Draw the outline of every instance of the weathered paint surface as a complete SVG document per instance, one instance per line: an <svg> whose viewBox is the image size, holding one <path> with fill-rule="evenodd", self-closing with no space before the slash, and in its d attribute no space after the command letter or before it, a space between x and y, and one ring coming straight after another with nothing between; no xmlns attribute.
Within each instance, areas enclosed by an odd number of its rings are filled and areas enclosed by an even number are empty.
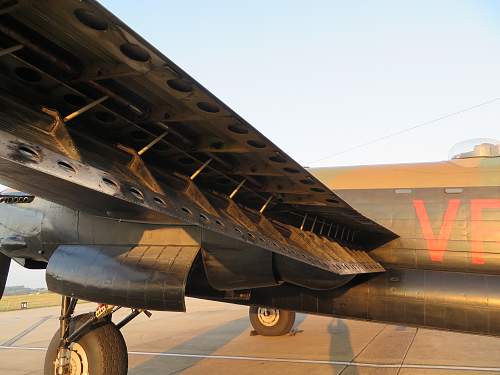
<svg viewBox="0 0 500 375"><path fill-rule="evenodd" d="M230 302L269 305L310 312L500 335L500 251L497 230L500 226L500 158L471 158L444 162L305 170L243 119L96 2L54 0L49 2L30 2L1 17L0 39L19 43L23 51L4 54L0 62L0 123L0 182L62 206L43 204L39 213L7 210L0 217L6 225L0 230L2 252L11 257L33 260L33 267L48 264L53 289L65 294L131 307L181 309L184 287L203 298L224 298ZM182 224L187 238L167 228ZM186 249L187 242L199 237L199 244ZM233 202L236 187L245 184ZM36 211L37 200L30 207Z"/></svg>
<svg viewBox="0 0 500 375"><path fill-rule="evenodd" d="M319 178L356 209L368 217L398 234L399 238L371 253L382 263L390 266L474 272L500 273L500 158L471 158L435 163L334 168L322 168L311 171Z"/></svg>

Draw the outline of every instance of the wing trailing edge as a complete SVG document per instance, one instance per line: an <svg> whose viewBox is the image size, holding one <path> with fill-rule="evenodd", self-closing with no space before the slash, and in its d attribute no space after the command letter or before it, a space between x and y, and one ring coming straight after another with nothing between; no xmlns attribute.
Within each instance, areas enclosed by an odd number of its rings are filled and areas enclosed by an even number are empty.
<svg viewBox="0 0 500 375"><path fill-rule="evenodd" d="M396 237L392 232L360 214L185 72L95 1L51 0L47 2L27 1L0 10L0 181L10 186L71 207L113 217L171 223L187 223L209 229L325 270L341 274L376 272L384 270L366 252Z"/></svg>

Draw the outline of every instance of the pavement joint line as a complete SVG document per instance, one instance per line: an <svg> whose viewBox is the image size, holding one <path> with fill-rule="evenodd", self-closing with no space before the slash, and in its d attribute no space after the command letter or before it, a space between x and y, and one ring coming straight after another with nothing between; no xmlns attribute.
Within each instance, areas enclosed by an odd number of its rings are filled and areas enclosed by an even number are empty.
<svg viewBox="0 0 500 375"><path fill-rule="evenodd" d="M419 331L419 330L418 326L415 330L415 332L410 342L407 347L403 357L400 363L400 365L404 364L404 363L406 360L408 354L413 346L413 344L417 335ZM399 375L401 370L401 368L400 366L396 375Z"/></svg>
<svg viewBox="0 0 500 375"><path fill-rule="evenodd" d="M364 362L337 361L329 360L312 360L304 359L282 358L256 357L249 356L198 354L175 353L161 352L129 351L128 355L146 355L151 356L174 357L200 358L205 359L234 360L266 362L289 363L314 364L337 365L358 367L381 368L427 369L436 370L465 371L496 372L500 372L500 367L461 366L443 365L407 364L384 364ZM7 346L0 344L0 350L15 350L38 351L45 351L48 349L41 347Z"/></svg>
<svg viewBox="0 0 500 375"><path fill-rule="evenodd" d="M2 346L11 346L22 338L27 335L34 330L44 323L46 321L52 317L53 316L49 315L41 318L29 327L24 330L15 336L8 340L3 343L2 342Z"/></svg>
<svg viewBox="0 0 500 375"><path fill-rule="evenodd" d="M387 327L387 325L385 325L376 333L361 350L356 354L354 356L349 362L352 362L362 354L368 347ZM341 374L350 366L346 365L339 373L339 375L343 375Z"/></svg>

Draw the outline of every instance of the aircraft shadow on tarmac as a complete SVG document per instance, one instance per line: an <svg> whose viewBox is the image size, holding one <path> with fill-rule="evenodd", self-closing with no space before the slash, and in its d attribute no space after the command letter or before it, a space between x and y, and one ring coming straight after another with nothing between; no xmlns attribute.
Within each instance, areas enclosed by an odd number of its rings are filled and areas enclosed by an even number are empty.
<svg viewBox="0 0 500 375"><path fill-rule="evenodd" d="M174 347L168 349L167 353L194 354L209 355L214 354L232 340L240 335L249 328L248 318L244 317L216 327L200 335L198 335ZM129 370L130 375L150 375L161 369L161 374L178 374L194 366L204 359L194 357L156 356L134 367ZM329 360L351 361L355 356L351 343L349 328L342 319L332 319L328 326L327 331L330 336L329 351ZM336 366L332 366L332 375L358 375L357 368L353 366L345 367L340 369ZM294 328L294 332L301 333L300 326L308 315L302 314L297 314Z"/></svg>
<svg viewBox="0 0 500 375"><path fill-rule="evenodd" d="M249 327L249 322L247 316L219 326L169 349L169 353L197 354L208 355L212 354L238 336ZM160 369L162 374L177 374L197 364L204 358L184 357L167 357L157 356L129 370L129 375L149 375L154 373Z"/></svg>

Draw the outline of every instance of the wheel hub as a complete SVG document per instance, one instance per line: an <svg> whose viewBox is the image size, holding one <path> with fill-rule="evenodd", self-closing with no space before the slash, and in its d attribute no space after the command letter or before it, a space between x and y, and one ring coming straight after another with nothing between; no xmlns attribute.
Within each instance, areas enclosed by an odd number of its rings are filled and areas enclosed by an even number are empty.
<svg viewBox="0 0 500 375"><path fill-rule="evenodd" d="M269 308L260 307L259 306L257 315L260 323L265 326L270 327L274 326L278 323L279 319L279 309Z"/></svg>
<svg viewBox="0 0 500 375"><path fill-rule="evenodd" d="M66 375L89 375L88 363L88 359L85 351L82 346L77 343L72 343L69 349L70 351L69 370ZM55 374L58 375L57 368L55 369Z"/></svg>
<svg viewBox="0 0 500 375"><path fill-rule="evenodd" d="M82 346L77 343L73 343L71 346L71 357L70 361L71 365L71 370L70 375L89 375L88 370L88 361L86 353Z"/></svg>

